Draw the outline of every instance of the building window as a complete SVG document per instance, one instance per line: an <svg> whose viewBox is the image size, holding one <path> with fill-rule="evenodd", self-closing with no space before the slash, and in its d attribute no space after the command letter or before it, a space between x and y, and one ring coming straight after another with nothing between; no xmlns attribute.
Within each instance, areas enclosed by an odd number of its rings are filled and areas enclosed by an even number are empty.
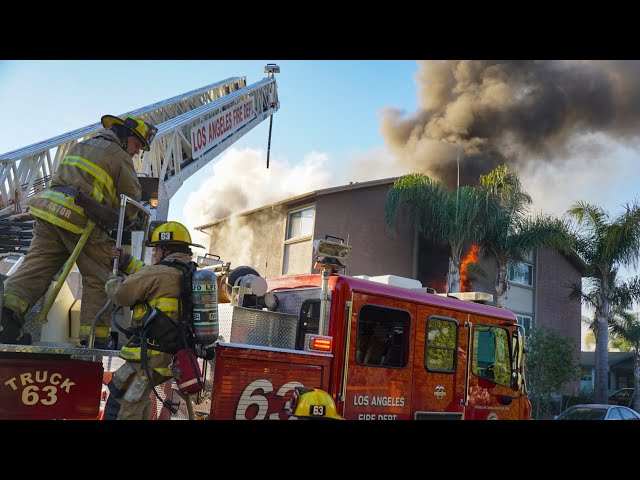
<svg viewBox="0 0 640 480"><path fill-rule="evenodd" d="M313 248L312 236L313 232L315 207L313 206L291 211L288 215L286 235L284 244L283 265L282 275L287 275L304 274L311 273L312 265Z"/></svg>
<svg viewBox="0 0 640 480"><path fill-rule="evenodd" d="M458 325L455 320L435 317L431 317L427 323L426 340L425 357L424 361L426 369L430 371L443 372L450 373L455 371L456 363L456 357L458 338Z"/></svg>
<svg viewBox="0 0 640 480"><path fill-rule="evenodd" d="M529 337L534 326L532 317L527 315L522 315L516 314L518 324L523 326L525 330L525 337Z"/></svg>
<svg viewBox="0 0 640 480"><path fill-rule="evenodd" d="M289 240L301 237L311 236L313 231L313 226L315 207L309 207L299 210L290 212L288 218L288 223L286 240Z"/></svg>
<svg viewBox="0 0 640 480"><path fill-rule="evenodd" d="M510 282L522 285L533 286L533 265L521 262L510 264L508 274L508 278Z"/></svg>
<svg viewBox="0 0 640 480"><path fill-rule="evenodd" d="M593 387L593 370L591 366L584 367L584 365L581 369L581 373L580 388L589 389Z"/></svg>
<svg viewBox="0 0 640 480"><path fill-rule="evenodd" d="M393 368L406 367L408 360L408 348L410 332L410 314L406 311L371 305L365 305L360 309L357 330L356 346L356 360L359 365Z"/></svg>

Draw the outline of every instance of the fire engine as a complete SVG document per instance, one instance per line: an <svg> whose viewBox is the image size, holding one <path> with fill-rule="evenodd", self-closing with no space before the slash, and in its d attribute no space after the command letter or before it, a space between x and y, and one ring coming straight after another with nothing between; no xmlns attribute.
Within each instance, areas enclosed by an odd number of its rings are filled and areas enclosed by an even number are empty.
<svg viewBox="0 0 640 480"><path fill-rule="evenodd" d="M203 267L216 271L220 333L213 360L201 360L207 388L192 398L179 394L173 381L164 383L160 395L182 405L174 415L153 398L152 419L284 420L312 413L293 415L300 392L309 389L321 390L333 399L337 415L348 420L444 420L531 419L531 409L524 380L524 333L513 312L485 304L491 296L470 292L445 295L417 286L417 281L391 275L372 278L354 277L338 273L346 266L350 246L327 240L314 240L317 273L264 280L252 267L243 266L232 269L221 262ZM103 384L121 360L114 351L33 346L0 345L0 418L100 418L106 394Z"/></svg>
<svg viewBox="0 0 640 480"><path fill-rule="evenodd" d="M150 419L279 420L316 417L355 420L442 420L531 419L524 374L524 332L511 311L489 305L491 296L479 293L439 294L416 281L392 275L373 277L345 275L350 249L344 242L325 239L314 240L315 269L320 273L265 279L251 266L232 267L210 253L198 258L199 268L213 270L216 276L219 335L212 360L199 359L206 389L194 395L183 395L170 380L157 388L161 401L152 394ZM101 419L111 374L123 363L118 351L79 347L79 303L65 283L58 290L49 312L40 316L44 301L35 306L23 327L32 334L33 345L0 345L0 419ZM274 76L280 69L271 63L265 68L268 78L246 87L244 78L232 78L129 113L153 120L160 128L151 150L134 160L144 189L140 209L149 206L155 222L166 220L169 200L187 178L280 107ZM0 156L0 193L8 204L0 214L19 214L39 188L48 186L52 172L72 143L97 132L97 124ZM230 109L237 109L241 122L216 139L204 134ZM144 246L152 222L150 217L143 231L131 232L125 243L133 255L146 260ZM0 219L0 232L13 231L23 243L28 224L20 218ZM181 405L175 413L165 409L161 399ZM119 323L127 327L128 309L121 309ZM122 239L122 221L118 227L118 244Z"/></svg>

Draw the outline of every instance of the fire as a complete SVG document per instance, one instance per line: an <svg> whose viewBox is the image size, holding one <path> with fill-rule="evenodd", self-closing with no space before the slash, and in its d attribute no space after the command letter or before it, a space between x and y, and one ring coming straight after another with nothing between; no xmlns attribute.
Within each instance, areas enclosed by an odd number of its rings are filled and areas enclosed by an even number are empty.
<svg viewBox="0 0 640 480"><path fill-rule="evenodd" d="M480 247L474 244L473 243L470 250L461 262L460 274L461 278L461 292L468 292L473 290L473 282L468 276L467 270L470 263L476 263L479 259Z"/></svg>

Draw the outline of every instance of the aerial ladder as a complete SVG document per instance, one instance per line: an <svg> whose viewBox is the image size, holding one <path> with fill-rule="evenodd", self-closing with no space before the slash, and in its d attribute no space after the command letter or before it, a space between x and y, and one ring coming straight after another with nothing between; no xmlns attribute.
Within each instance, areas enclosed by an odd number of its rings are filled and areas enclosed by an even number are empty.
<svg viewBox="0 0 640 480"><path fill-rule="evenodd" d="M157 126L158 132L149 152L139 153L132 159L143 188L143 197L155 221L167 221L170 199L187 179L264 120L272 116L279 108L279 103L275 73L279 73L279 66L269 63L265 68L266 77L252 85L246 86L246 77L232 77L120 115L135 115ZM104 127L98 122L17 150L0 155L0 253L12 252L25 253L29 243L29 222L25 222L23 214L34 196L50 186L51 178L60 162L75 143L94 136ZM213 138L207 138L205 149L202 144L193 144L199 140L197 134L199 126L209 129ZM220 128L220 124L230 120L232 124L231 128Z"/></svg>
<svg viewBox="0 0 640 480"><path fill-rule="evenodd" d="M149 217L159 223L167 220L170 200L186 180L264 120L271 117L280 107L275 76L280 70L276 64L268 64L263 71L268 75L250 86L246 84L246 77L233 77L117 116L135 115L157 126L158 131L149 151L138 154L132 159L142 187L142 198L138 205L145 208ZM90 125L20 149L0 155L0 255L16 254L20 257L9 271L7 277L18 267L30 242L33 220L26 211L32 198L49 186L58 165L75 143L94 136L103 128L100 122ZM72 368L87 375L87 382L82 384L76 409L63 418L88 418L80 410L91 405L95 394L92 389L100 388L103 372L113 372L120 362L119 352L80 347L72 334L72 307L68 307L71 294L68 288L65 294L59 296L44 324L37 311L43 304L44 296L27 316L23 329L33 335L33 345L0 345L0 366L9 372L20 372L32 362L46 361L49 370ZM48 418L47 413L36 408L36 416L23 416L21 409L12 413L9 418ZM6 390L0 390L0 414L4 396ZM119 241L122 233L119 225L118 233ZM267 168L270 143L267 152Z"/></svg>

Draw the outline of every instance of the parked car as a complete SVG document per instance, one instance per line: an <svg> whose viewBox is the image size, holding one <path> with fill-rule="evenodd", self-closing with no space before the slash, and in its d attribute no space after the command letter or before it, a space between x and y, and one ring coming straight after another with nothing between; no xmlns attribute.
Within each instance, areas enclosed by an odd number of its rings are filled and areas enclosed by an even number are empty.
<svg viewBox="0 0 640 480"><path fill-rule="evenodd" d="M580 404L568 408L554 419L559 420L640 420L640 414L628 407L616 405L596 404Z"/></svg>
<svg viewBox="0 0 640 480"><path fill-rule="evenodd" d="M620 405L633 408L634 388L624 388L609 395L608 400L609 405Z"/></svg>

